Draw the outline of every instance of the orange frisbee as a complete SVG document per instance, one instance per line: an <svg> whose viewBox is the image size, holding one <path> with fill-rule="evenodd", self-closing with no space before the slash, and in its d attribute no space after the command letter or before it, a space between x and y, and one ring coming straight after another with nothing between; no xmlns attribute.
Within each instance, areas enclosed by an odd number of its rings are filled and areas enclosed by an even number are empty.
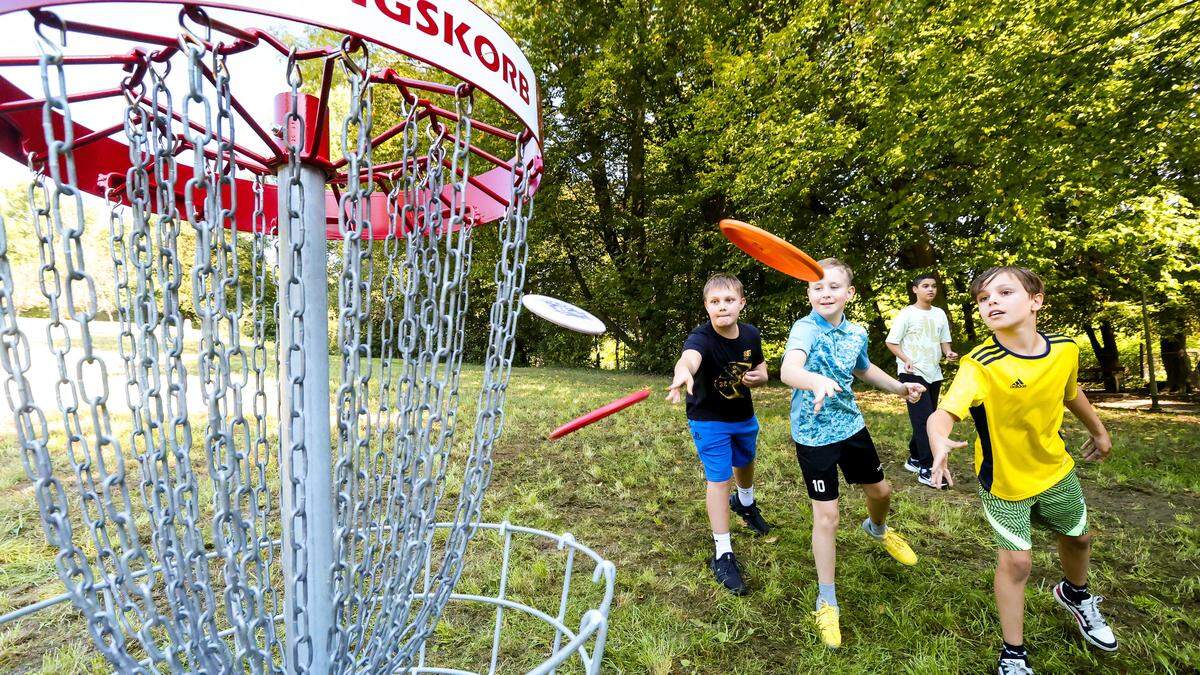
<svg viewBox="0 0 1200 675"><path fill-rule="evenodd" d="M823 270L814 259L782 238L755 226L733 219L722 219L719 224L721 231L732 243L755 259L783 273L803 281L813 282L823 278Z"/></svg>

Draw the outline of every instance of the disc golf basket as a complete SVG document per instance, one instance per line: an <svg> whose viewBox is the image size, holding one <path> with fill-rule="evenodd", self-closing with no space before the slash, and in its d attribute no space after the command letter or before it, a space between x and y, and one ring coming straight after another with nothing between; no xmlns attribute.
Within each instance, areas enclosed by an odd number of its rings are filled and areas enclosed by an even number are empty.
<svg viewBox="0 0 1200 675"><path fill-rule="evenodd" d="M542 170L537 91L530 66L513 41L469 0L230 0L66 5L56 0L0 0L0 19L27 22L4 33L9 43L27 40L29 53L0 57L0 151L28 166L29 221L36 235L41 320L18 318L10 232L0 223L0 365L18 446L66 594L0 617L0 625L62 600L79 608L96 649L120 672L299 673L492 672L506 665L501 646L521 645L525 667L545 673L573 659L572 669L599 672L615 575L613 566L569 536L479 521L501 429L525 271L527 225ZM454 603L476 603L489 617L486 669L427 663L441 616ZM482 235L497 241L486 345L468 345L469 276L475 239ZM509 578L536 555L555 557L552 607L540 610L510 595ZM467 346L484 354L475 409L460 406L460 371ZM266 23L321 30L325 47L298 49ZM514 614L542 623L547 632L504 637ZM111 292L117 328L106 338L97 299ZM577 568L591 574L590 604L582 610L572 580ZM496 573L467 592L455 592L465 569ZM90 222L85 194L103 200L106 222ZM104 230L102 249L85 244L94 227ZM476 118L478 108L505 118L492 124ZM470 413L475 423L461 434L459 417Z"/></svg>

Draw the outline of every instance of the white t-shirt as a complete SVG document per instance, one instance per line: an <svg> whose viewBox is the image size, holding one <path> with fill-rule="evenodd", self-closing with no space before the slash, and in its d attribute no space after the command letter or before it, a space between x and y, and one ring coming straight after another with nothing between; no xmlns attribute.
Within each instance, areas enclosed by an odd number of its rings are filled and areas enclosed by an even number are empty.
<svg viewBox="0 0 1200 675"><path fill-rule="evenodd" d="M911 304L903 308L893 320L886 342L899 345L903 351L913 362L913 374L923 378L926 382L935 382L943 379L940 363L942 358L941 343L951 341L948 319L944 311L937 306L925 311ZM897 371L902 374L906 373L903 361L897 358Z"/></svg>

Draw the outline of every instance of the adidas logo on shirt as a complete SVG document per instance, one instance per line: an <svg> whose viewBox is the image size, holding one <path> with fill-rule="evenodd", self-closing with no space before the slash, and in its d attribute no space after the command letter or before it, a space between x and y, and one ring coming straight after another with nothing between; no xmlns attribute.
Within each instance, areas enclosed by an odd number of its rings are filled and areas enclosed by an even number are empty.
<svg viewBox="0 0 1200 675"><path fill-rule="evenodd" d="M1026 384L1019 378L1009 386L1014 389L1021 388L1026 388Z"/></svg>

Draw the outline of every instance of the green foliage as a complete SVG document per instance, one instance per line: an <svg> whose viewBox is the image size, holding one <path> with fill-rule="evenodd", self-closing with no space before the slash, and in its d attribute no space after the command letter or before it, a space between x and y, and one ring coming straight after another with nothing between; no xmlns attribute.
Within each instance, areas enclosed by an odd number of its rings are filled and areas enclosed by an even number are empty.
<svg viewBox="0 0 1200 675"><path fill-rule="evenodd" d="M736 252L714 229L719 217L752 219L818 257L835 254L854 265L861 299L854 312L880 343L884 320L913 271L936 271L944 279L950 308L961 307L971 275L993 264L1016 262L1034 268L1049 281L1048 326L1081 330L1119 315L1140 293L1134 278L1147 282L1158 319L1191 326L1197 321L1195 283L1200 117L1200 30L1192 2L940 3L716 3L700 0L630 1L575 4L499 3L504 24L522 42L543 82L548 180L538 197L532 277L547 285L534 289L580 301L609 321L614 335L637 353L634 366L656 369L672 359L682 336L697 320L695 293L706 274L722 269L743 275L750 301L748 318L777 336L807 307L798 285Z"/></svg>

